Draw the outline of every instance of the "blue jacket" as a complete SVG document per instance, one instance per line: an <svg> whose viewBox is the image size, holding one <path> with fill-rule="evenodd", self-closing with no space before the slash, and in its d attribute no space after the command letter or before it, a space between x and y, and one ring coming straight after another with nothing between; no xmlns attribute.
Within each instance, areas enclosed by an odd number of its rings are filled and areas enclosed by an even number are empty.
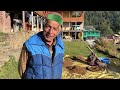
<svg viewBox="0 0 120 90"><path fill-rule="evenodd" d="M52 60L52 58L50 54L50 52L48 48L42 40L43 37L42 32L39 32L28 39L25 43L26 46L30 55L29 58L31 59L27 61L30 61L28 62L26 70L24 74L24 79L61 79L62 71L62 67L64 52L64 44L60 36L57 36L56 39L55 50L55 54L53 59L53 63Z"/></svg>

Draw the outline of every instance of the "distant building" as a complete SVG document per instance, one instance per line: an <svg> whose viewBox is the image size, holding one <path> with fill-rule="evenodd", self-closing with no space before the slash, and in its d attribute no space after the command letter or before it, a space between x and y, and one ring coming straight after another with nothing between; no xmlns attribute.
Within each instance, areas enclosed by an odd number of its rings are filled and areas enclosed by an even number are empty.
<svg viewBox="0 0 120 90"><path fill-rule="evenodd" d="M61 33L62 37L66 35L72 37L74 39L79 39L78 35L80 32L82 36L84 28L84 15L85 11L0 11L0 32L6 32L4 33L12 32L16 32L21 30L30 31L30 30L35 31L41 31L43 30L44 16L45 18L47 14L52 12L56 12L60 14L63 18L63 22L62 29Z"/></svg>
<svg viewBox="0 0 120 90"><path fill-rule="evenodd" d="M69 36L74 40L79 39L83 39L82 36L82 35L84 28L83 29L84 25L84 15L85 11L61 11L57 12L60 13L63 17L62 33L62 36L64 40L64 36ZM78 34L81 33L81 37L78 37Z"/></svg>
<svg viewBox="0 0 120 90"><path fill-rule="evenodd" d="M84 33L83 36L83 37L85 40L88 39L94 39L97 38L95 39L100 38L100 31L93 29L94 30L91 29L87 30L85 29L83 33Z"/></svg>
<svg viewBox="0 0 120 90"><path fill-rule="evenodd" d="M63 26L62 30L83 30L84 28L83 29L84 25L84 13L86 12L82 11L61 11L57 12L60 13L63 17L63 23L62 28Z"/></svg>
<svg viewBox="0 0 120 90"><path fill-rule="evenodd" d="M95 29L94 26L84 26L84 29L89 30L94 30Z"/></svg>

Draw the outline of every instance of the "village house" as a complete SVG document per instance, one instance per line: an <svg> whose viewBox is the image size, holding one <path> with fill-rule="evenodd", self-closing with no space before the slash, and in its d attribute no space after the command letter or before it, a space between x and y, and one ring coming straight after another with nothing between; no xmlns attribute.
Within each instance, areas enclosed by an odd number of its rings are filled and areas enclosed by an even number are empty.
<svg viewBox="0 0 120 90"><path fill-rule="evenodd" d="M11 32L16 32L21 30L30 31L28 30L36 31L40 31L42 26L41 22L42 23L43 22L42 17L43 16L38 16L35 12L31 11L0 11L0 32L8 33Z"/></svg>
<svg viewBox="0 0 120 90"><path fill-rule="evenodd" d="M85 11L0 11L0 32L6 32L4 33L12 32L16 32L21 30L30 31L30 30L35 31L41 31L43 30L43 26L44 18L48 13L55 12L60 13L63 18L62 33L61 31L62 37L63 39L68 36L72 38L73 39L83 38L84 22L84 15Z"/></svg>

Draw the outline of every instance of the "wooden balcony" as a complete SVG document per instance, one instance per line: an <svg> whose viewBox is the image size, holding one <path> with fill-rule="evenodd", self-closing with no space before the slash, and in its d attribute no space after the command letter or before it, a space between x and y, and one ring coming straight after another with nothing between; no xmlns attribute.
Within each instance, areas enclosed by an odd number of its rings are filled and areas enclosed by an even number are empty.
<svg viewBox="0 0 120 90"><path fill-rule="evenodd" d="M69 17L71 18L67 17L69 18L63 18L63 21L66 22L84 22L84 17Z"/></svg>

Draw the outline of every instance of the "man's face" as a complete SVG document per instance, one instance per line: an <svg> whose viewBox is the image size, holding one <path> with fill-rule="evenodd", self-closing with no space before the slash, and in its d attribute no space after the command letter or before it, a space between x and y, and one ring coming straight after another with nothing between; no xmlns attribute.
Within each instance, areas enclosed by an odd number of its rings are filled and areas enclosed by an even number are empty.
<svg viewBox="0 0 120 90"><path fill-rule="evenodd" d="M44 36L46 41L50 42L54 40L52 39L56 39L55 38L59 33L60 32L59 25L57 22L53 21L49 20L51 21L47 21L49 22L45 25L43 33Z"/></svg>

